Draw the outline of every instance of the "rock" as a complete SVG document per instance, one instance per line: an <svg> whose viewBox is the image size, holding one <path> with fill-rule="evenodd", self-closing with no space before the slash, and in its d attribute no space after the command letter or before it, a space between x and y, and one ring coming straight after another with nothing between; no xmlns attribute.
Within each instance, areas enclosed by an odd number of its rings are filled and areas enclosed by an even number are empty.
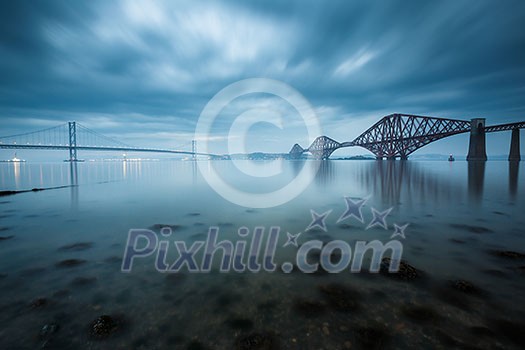
<svg viewBox="0 0 525 350"><path fill-rule="evenodd" d="M277 340L272 334L266 333L253 333L248 335L239 337L235 343L234 349L237 350L279 350L279 345Z"/></svg>
<svg viewBox="0 0 525 350"><path fill-rule="evenodd" d="M388 276L395 277L404 281L409 281L414 280L423 276L422 272L414 267L403 260L401 260L398 272L390 273L389 268L391 263L391 259L387 257L382 259L380 269L380 273Z"/></svg>
<svg viewBox="0 0 525 350"><path fill-rule="evenodd" d="M93 321L90 326L90 333L93 337L100 338L105 338L111 335L116 332L119 328L119 324L120 322L113 317L108 315L102 315Z"/></svg>
<svg viewBox="0 0 525 350"><path fill-rule="evenodd" d="M42 349L47 349L49 344L52 340L53 336L57 333L59 329L59 325L55 323L51 323L43 326L40 331L38 335L39 340L43 342L42 343L40 347Z"/></svg>
<svg viewBox="0 0 525 350"><path fill-rule="evenodd" d="M49 339L53 334L57 333L59 329L59 325L55 323L49 323L51 324L47 324L42 327L39 333L39 338L42 340Z"/></svg>
<svg viewBox="0 0 525 350"><path fill-rule="evenodd" d="M182 228L183 226L175 224L155 224L151 226L150 225L150 229L157 231L160 231L161 229L166 227L172 229L172 231L175 231Z"/></svg>
<svg viewBox="0 0 525 350"><path fill-rule="evenodd" d="M345 223L343 223L337 226L341 229L342 229L346 230L354 228L353 227L353 226L349 224Z"/></svg>
<svg viewBox="0 0 525 350"><path fill-rule="evenodd" d="M456 229L467 231L471 233L480 234L488 233L492 233L493 231L487 228L479 226L475 226L463 224L450 224L449 226Z"/></svg>
<svg viewBox="0 0 525 350"><path fill-rule="evenodd" d="M31 301L30 306L33 309L41 308L47 305L48 305L48 300L45 298L38 298Z"/></svg>
<svg viewBox="0 0 525 350"><path fill-rule="evenodd" d="M14 238L14 235L10 235L8 236L0 236L0 241L3 241L8 240Z"/></svg>
<svg viewBox="0 0 525 350"><path fill-rule="evenodd" d="M352 347L352 343L349 341L345 341L344 344L344 348L347 349L351 349Z"/></svg>
<svg viewBox="0 0 525 350"><path fill-rule="evenodd" d="M329 336L330 334L330 332L328 326L324 325L322 327L322 331L325 336Z"/></svg>
<svg viewBox="0 0 525 350"><path fill-rule="evenodd" d="M91 242L78 242L80 243L75 243L63 246L58 249L60 251L83 251L89 249L93 246L93 243Z"/></svg>
<svg viewBox="0 0 525 350"><path fill-rule="evenodd" d="M60 268L69 268L78 266L83 264L86 263L86 260L80 259L65 259L67 260L63 260L57 263L56 266Z"/></svg>
<svg viewBox="0 0 525 350"><path fill-rule="evenodd" d="M480 294L481 290L481 289L477 287L470 282L465 280L457 280L449 281L450 286L454 289L463 293L470 294Z"/></svg>
<svg viewBox="0 0 525 350"><path fill-rule="evenodd" d="M495 256L503 258L518 260L525 259L525 254L517 252L511 251L506 251L492 250L490 253Z"/></svg>

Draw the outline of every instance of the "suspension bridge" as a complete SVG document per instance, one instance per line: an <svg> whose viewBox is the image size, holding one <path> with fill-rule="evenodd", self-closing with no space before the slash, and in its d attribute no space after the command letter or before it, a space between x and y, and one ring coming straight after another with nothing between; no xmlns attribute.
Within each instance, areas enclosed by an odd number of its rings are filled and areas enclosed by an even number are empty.
<svg viewBox="0 0 525 350"><path fill-rule="evenodd" d="M327 136L318 136L307 149L302 148L299 144L295 144L289 152L290 158L299 158L305 153L310 153L315 159L328 159L333 152L340 148L357 146L365 148L374 154L377 159L408 159L408 156L418 149L438 140L455 135L470 132L470 142L467 160L474 161L480 161L487 160L485 137L486 133L511 131L511 139L509 157L509 161L520 161L520 129L525 128L525 122L520 122L487 126L485 118L476 118L469 120L461 120L403 114L392 114L384 117L352 141L340 143Z"/></svg>
<svg viewBox="0 0 525 350"><path fill-rule="evenodd" d="M90 129L74 121L61 124L57 126L48 128L41 130L13 135L0 137L0 148L7 149L60 150L65 150L69 152L69 156L68 161L78 161L77 154L77 150L98 151L148 152L159 153L165 153L190 155L194 157L198 155L212 157L219 157L216 155L196 152L196 140L191 141L191 150L166 149L137 147L126 144L115 139L101 134Z"/></svg>

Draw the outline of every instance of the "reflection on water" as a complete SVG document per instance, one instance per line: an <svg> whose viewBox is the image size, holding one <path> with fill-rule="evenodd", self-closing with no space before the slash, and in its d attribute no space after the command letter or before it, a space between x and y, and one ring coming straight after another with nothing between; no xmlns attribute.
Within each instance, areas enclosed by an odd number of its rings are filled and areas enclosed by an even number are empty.
<svg viewBox="0 0 525 350"><path fill-rule="evenodd" d="M78 170L77 163L75 162L70 162L70 180L71 202L71 209L74 209L72 210L78 209L79 200L78 195Z"/></svg>
<svg viewBox="0 0 525 350"><path fill-rule="evenodd" d="M335 177L334 168L334 161L328 160L315 160L310 162L312 168L318 167L318 171L316 175L315 180L316 184L322 186L329 186L333 182Z"/></svg>
<svg viewBox="0 0 525 350"><path fill-rule="evenodd" d="M15 187L16 185L18 188L20 181L20 164L19 162L16 162L12 163L13 167L15 183Z"/></svg>
<svg viewBox="0 0 525 350"><path fill-rule="evenodd" d="M485 173L486 161L472 161L468 163L468 182L469 196L473 202L478 203L481 199L483 194Z"/></svg>
<svg viewBox="0 0 525 350"><path fill-rule="evenodd" d="M518 188L519 166L519 162L515 161L509 161L509 177L508 175L509 181L509 192L511 196L512 199L516 199L515 198L518 192Z"/></svg>
<svg viewBox="0 0 525 350"><path fill-rule="evenodd" d="M315 162L299 160L283 163L290 178L306 167L320 166L314 181L301 196L277 208L252 210L229 203L214 192L203 179L194 162L117 162L22 164L0 164L0 190L17 190L72 185L67 188L5 196L0 199L0 305L0 348L99 349L347 349L393 348L398 349L445 348L520 348L525 310L520 304L524 297L525 235L523 173L524 163L491 162L335 161ZM120 273L120 262L129 229L173 226L175 239L189 243L204 237L210 225L220 225L222 238L238 239L237 227L281 226L283 232L303 232L299 239L300 245L308 239L331 240L389 240L395 224L409 224L403 244L403 258L420 272L399 279L392 276L342 273L338 274L267 273L191 274L166 275L156 272L151 259L138 259L132 274ZM364 224L350 218L338 224L337 220L346 207L342 197L369 198L363 210ZM107 328L110 336L99 339L90 334L90 328L100 315L111 315L119 326ZM371 218L371 209L393 209L387 220L389 231L379 228L365 229ZM319 212L332 211L327 220L327 232L304 230L311 221L310 208ZM227 161L211 162L234 182L244 182ZM286 241L281 235L277 264L294 257L294 247L282 247Z"/></svg>

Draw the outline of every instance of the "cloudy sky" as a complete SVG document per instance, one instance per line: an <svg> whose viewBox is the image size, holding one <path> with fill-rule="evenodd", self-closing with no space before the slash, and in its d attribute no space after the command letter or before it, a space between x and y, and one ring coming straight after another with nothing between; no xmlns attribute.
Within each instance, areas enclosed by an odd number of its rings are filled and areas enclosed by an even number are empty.
<svg viewBox="0 0 525 350"><path fill-rule="evenodd" d="M315 109L325 134L339 141L351 140L384 115L397 112L465 119L485 116L489 124L525 120L525 1L279 1L119 1L24 1L2 2L0 12L0 136L57 125L68 120L75 120L92 129L138 146L174 147L192 140L198 117L208 101L222 88L241 79L261 77L283 81L299 91ZM276 152L288 151L295 142L306 142L300 128L283 131L269 125L251 129L253 143L248 148ZM429 146L418 152L467 153L467 134ZM508 152L510 135L505 134L488 136L489 155ZM267 95L247 99L257 105L273 104ZM216 128L214 136L219 140L229 130L226 122ZM339 151L335 155L367 153L363 150Z"/></svg>

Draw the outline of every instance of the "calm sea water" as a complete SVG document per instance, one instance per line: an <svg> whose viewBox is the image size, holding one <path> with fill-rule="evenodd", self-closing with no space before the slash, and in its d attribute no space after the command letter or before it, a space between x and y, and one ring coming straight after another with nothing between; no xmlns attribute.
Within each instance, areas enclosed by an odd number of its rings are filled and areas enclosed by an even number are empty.
<svg viewBox="0 0 525 350"><path fill-rule="evenodd" d="M525 163L492 162L482 163L453 162L323 161L314 180L301 195L283 206L266 209L249 209L230 203L211 190L193 162L172 161L130 162L43 163L0 164L0 190L23 190L35 188L67 187L0 197L0 349L323 349L418 348L522 348L525 323L525 249ZM409 281L383 274L342 272L338 274L293 272L287 275L281 271L253 273L162 274L155 270L153 258L137 259L131 274L120 270L128 232L132 228L150 228L155 231L169 224L175 229L170 239L189 242L204 239L210 225L219 225L221 239L238 239L238 227L281 226L281 232L276 262L293 261L296 247L283 247L286 232L301 233L299 245L308 239L357 241L378 239L387 243L393 232L393 223L407 226L402 259L418 270L418 277ZM291 179L303 167L314 167L314 162L286 161L283 174L256 186L238 174L230 162L209 162L232 184L257 193L278 187ZM369 198L363 210L364 224L352 218L336 223L346 207L342 196ZM378 227L366 230L372 207L380 211L393 208L387 219L388 230ZM326 221L328 230L304 230L312 220L310 209L320 213L332 210ZM106 337L93 336L94 321L103 314L111 316ZM176 260L174 248L168 252L168 261Z"/></svg>

